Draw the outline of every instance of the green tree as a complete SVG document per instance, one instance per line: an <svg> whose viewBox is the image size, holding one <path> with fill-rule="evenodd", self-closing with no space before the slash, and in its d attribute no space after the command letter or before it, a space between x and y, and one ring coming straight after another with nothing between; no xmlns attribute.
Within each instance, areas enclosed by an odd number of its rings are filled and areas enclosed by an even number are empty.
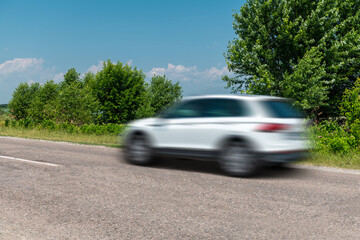
<svg viewBox="0 0 360 240"><path fill-rule="evenodd" d="M141 70L139 70L128 65L124 65L119 62L115 64L108 60L104 64L103 69L96 74L96 80L95 91L100 104L100 122L111 123L123 123L135 119L137 110L141 104L145 93L144 81L145 77Z"/></svg>
<svg viewBox="0 0 360 240"><path fill-rule="evenodd" d="M95 89L96 85L96 75L94 74L95 73L90 72L86 73L82 81L83 81L85 85L89 86L90 88Z"/></svg>
<svg viewBox="0 0 360 240"><path fill-rule="evenodd" d="M179 82L175 83L168 79L164 76L158 76L154 75L151 80L150 83L145 85L146 90L146 94L144 96L143 102L139 109L138 109L136 114L136 118L142 118L151 117L157 114L161 111L173 104L181 100L182 98L182 88L179 84Z"/></svg>
<svg viewBox="0 0 360 240"><path fill-rule="evenodd" d="M340 108L341 112L345 118L345 124L348 133L355 137L357 141L360 141L360 78L358 78L355 83L353 87L350 89L346 89L343 95L342 99L342 103L340 104ZM357 142L357 147L359 146L358 143L360 142Z"/></svg>
<svg viewBox="0 0 360 240"><path fill-rule="evenodd" d="M78 73L77 72L74 68L70 68L64 76L64 79L61 84L62 86L71 85L71 84L76 82L80 82L80 74Z"/></svg>
<svg viewBox="0 0 360 240"><path fill-rule="evenodd" d="M152 107L152 94L150 90L149 92L150 85L147 83L145 83L145 87L146 91L144 95L143 96L142 102L139 107L136 111L135 116L136 119L147 118L154 117L155 115L155 109L156 108Z"/></svg>
<svg viewBox="0 0 360 240"><path fill-rule="evenodd" d="M12 114L16 120L24 119L28 118L28 111L27 111L32 100L38 93L40 88L40 84L38 83L33 83L29 85L28 83L20 83L18 87L15 90L12 95L12 98L9 103L9 108Z"/></svg>
<svg viewBox="0 0 360 240"><path fill-rule="evenodd" d="M339 115L338 107L344 90L351 87L360 73L360 17L360 0L305 0L301 1L293 0L249 0L241 8L239 13L235 13L233 25L237 38L230 42L225 56L228 67L235 75L234 77L225 76L223 79L234 92L245 92L259 94L275 95L293 98L297 104L309 113L318 109L324 116Z"/></svg>
<svg viewBox="0 0 360 240"><path fill-rule="evenodd" d="M31 101L27 110L28 115L31 119L36 121L40 121L40 122L46 119L50 120L49 112L48 112L51 107L50 106L55 102L53 101L57 98L59 91L59 86L52 80L46 82L43 86L41 86L38 92ZM47 106L46 108L45 110L45 106Z"/></svg>
<svg viewBox="0 0 360 240"><path fill-rule="evenodd" d="M358 78L354 86L350 89L346 89L344 93L340 109L342 113L346 118L346 122L348 125L359 124L360 122L360 78Z"/></svg>
<svg viewBox="0 0 360 240"><path fill-rule="evenodd" d="M165 75L163 76L153 76L150 82L150 86L149 91L150 91L152 96L151 103L152 106L155 110L156 115L158 113L169 106L181 100L182 98L182 88L179 84L179 82L173 83L171 80L167 79Z"/></svg>
<svg viewBox="0 0 360 240"><path fill-rule="evenodd" d="M98 102L96 98L92 93L91 89L87 86L83 86L82 82L73 82L69 84L64 86L59 92L56 98L49 102L45 105L44 110L50 116L49 118L56 122L61 123L68 123L77 125L88 124L93 123L96 115L98 111Z"/></svg>

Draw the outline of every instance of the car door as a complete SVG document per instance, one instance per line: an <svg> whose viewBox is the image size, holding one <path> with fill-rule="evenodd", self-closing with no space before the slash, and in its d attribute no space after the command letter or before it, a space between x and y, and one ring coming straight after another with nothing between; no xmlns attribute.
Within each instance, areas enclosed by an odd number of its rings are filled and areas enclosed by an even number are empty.
<svg viewBox="0 0 360 240"><path fill-rule="evenodd" d="M218 150L219 145L221 141L227 137L232 136L237 133L234 132L240 130L246 123L246 116L250 115L250 110L246 108L244 104L242 104L240 100L228 98L214 98L212 99L207 99L207 101L204 101L204 105L202 109L202 115L201 122L199 122L199 135L193 140L196 141L197 146L207 150Z"/></svg>
<svg viewBox="0 0 360 240"><path fill-rule="evenodd" d="M196 150L213 150L218 142L224 135L228 135L231 128L230 125L235 123L245 114L238 101L233 99L211 98L207 98L205 99L199 99L188 101L175 108L158 121L158 126L154 128L155 139L158 144L158 147L165 148Z"/></svg>
<svg viewBox="0 0 360 240"><path fill-rule="evenodd" d="M196 135L196 129L197 127L193 125L201 118L201 100L188 100L171 109L161 117L157 121L153 126L153 135L157 148L171 148L178 149L191 148L194 146L189 141L193 135Z"/></svg>

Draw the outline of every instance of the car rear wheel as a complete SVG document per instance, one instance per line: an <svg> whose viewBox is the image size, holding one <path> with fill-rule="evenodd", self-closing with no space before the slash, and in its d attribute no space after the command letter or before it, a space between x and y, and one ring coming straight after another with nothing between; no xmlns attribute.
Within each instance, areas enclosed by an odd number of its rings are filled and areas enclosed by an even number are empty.
<svg viewBox="0 0 360 240"><path fill-rule="evenodd" d="M254 174L257 168L256 159L255 155L245 142L241 141L231 141L226 145L220 155L219 162L220 166L224 172L231 176L242 177L248 177Z"/></svg>
<svg viewBox="0 0 360 240"><path fill-rule="evenodd" d="M138 134L133 136L131 140L130 139L129 144L126 149L126 160L131 163L137 165L148 165L152 163L153 161L151 150L149 143L147 139L144 135L140 134Z"/></svg>

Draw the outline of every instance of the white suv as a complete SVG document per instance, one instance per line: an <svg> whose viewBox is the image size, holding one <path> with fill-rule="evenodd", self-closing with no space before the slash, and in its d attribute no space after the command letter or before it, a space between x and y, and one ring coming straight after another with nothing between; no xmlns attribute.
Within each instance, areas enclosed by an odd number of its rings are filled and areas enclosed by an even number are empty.
<svg viewBox="0 0 360 240"><path fill-rule="evenodd" d="M124 142L127 161L133 164L142 165L150 164L158 156L174 156L182 158L215 160L219 162L220 167L229 175L245 177L253 174L261 162L285 163L302 159L308 151L306 143L304 120L299 112L293 108L287 99L277 97L259 96L242 96L212 95L206 96L186 98L156 118L138 120L131 123L125 135Z"/></svg>

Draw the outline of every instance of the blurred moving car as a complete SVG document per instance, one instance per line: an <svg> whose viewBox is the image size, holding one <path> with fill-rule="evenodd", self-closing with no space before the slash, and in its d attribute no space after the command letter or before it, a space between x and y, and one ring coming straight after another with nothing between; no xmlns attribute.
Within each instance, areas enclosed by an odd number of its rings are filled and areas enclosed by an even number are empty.
<svg viewBox="0 0 360 240"><path fill-rule="evenodd" d="M138 165L148 165L158 156L173 156L183 158L218 161L221 168L229 175L244 177L252 175L262 162L285 163L299 160L306 156L307 150L304 121L303 117L300 112L293 108L289 100L277 97L259 96L242 96L213 95L209 96L191 97L185 99L155 118L138 120L131 123L125 137L125 150L127 162Z"/></svg>

